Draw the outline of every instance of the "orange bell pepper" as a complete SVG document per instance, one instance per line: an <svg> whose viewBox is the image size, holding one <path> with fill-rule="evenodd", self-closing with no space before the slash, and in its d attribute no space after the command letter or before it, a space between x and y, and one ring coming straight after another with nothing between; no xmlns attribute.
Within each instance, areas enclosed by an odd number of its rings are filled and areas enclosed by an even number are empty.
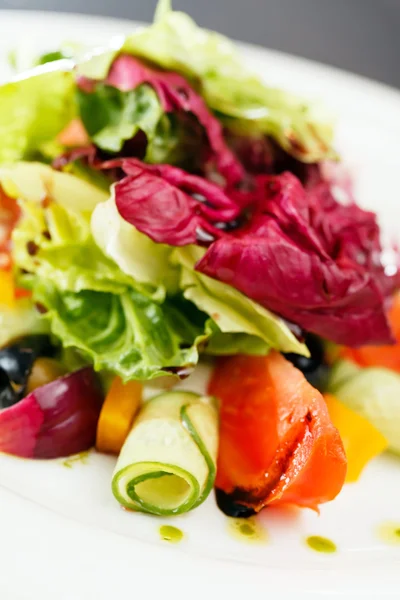
<svg viewBox="0 0 400 600"><path fill-rule="evenodd" d="M391 309L388 316L396 342L394 345L377 346L365 346L358 348L350 348L346 347L342 348L340 353L341 357L352 361L363 367L370 367L374 366L387 368L400 373L400 295L397 295L394 299Z"/></svg>
<svg viewBox="0 0 400 600"><path fill-rule="evenodd" d="M233 501L258 512L265 506L273 504L290 504L317 509L319 504L333 499L341 491L346 475L346 459L340 435L331 422L325 402L321 394L308 383L301 372L276 351L265 357L239 356L219 360L209 385L209 393L219 398L221 402L220 443L217 470L216 487L230 495Z"/></svg>
<svg viewBox="0 0 400 600"><path fill-rule="evenodd" d="M388 442L384 436L366 419L349 408L334 396L326 393L324 397L333 423L338 430L342 439L347 459L347 469L346 482L350 483L357 481L368 462L388 448Z"/></svg>
<svg viewBox="0 0 400 600"><path fill-rule="evenodd" d="M85 146L90 144L90 140L86 131L80 119L73 119L58 136L58 142L63 145L69 147L78 147Z"/></svg>
<svg viewBox="0 0 400 600"><path fill-rule="evenodd" d="M142 385L136 381L129 381L125 385L119 377L115 377L112 383L103 405L97 427L96 448L99 452L114 454L118 455L131 429L135 417L139 409L142 399Z"/></svg>

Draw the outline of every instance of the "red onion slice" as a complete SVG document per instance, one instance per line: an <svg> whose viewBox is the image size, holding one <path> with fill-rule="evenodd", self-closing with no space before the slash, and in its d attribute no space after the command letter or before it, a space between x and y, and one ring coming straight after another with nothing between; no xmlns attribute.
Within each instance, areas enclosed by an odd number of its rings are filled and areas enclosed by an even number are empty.
<svg viewBox="0 0 400 600"><path fill-rule="evenodd" d="M0 411L0 451L26 458L53 458L62 457L88 450L95 442L97 424L103 400L103 396L100 384L92 368L88 367L67 375L36 389L16 405Z"/></svg>

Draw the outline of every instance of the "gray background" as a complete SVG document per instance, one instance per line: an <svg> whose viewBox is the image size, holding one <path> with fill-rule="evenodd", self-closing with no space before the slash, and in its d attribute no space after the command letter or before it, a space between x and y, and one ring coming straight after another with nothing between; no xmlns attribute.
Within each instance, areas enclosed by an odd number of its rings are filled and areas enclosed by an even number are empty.
<svg viewBox="0 0 400 600"><path fill-rule="evenodd" d="M174 0L174 7L188 12L202 25L218 30L234 38L315 59L359 73L395 86L400 87L400 0ZM0 8L13 8L70 11L115 16L147 21L151 19L157 0L0 0Z"/></svg>

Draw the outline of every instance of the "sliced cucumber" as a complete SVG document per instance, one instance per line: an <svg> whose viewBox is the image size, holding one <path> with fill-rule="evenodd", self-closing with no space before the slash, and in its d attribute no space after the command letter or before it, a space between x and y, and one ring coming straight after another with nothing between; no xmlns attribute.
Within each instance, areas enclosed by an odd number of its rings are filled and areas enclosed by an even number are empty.
<svg viewBox="0 0 400 600"><path fill-rule="evenodd" d="M381 368L366 368L359 370L354 374L338 382L332 390L337 397L346 405L369 420L387 439L391 450L400 454L400 375L387 369Z"/></svg>
<svg viewBox="0 0 400 600"><path fill-rule="evenodd" d="M330 372L329 377L327 388L327 391L335 395L336 388L337 389L348 380L358 373L362 369L358 365L351 361L345 360L338 360L333 366Z"/></svg>
<svg viewBox="0 0 400 600"><path fill-rule="evenodd" d="M214 484L218 443L218 412L215 398L209 397L202 397L195 393L180 391L161 394L145 403L122 449L113 475L112 488L115 497L125 508L161 515L171 515L186 512L202 503L209 494Z"/></svg>

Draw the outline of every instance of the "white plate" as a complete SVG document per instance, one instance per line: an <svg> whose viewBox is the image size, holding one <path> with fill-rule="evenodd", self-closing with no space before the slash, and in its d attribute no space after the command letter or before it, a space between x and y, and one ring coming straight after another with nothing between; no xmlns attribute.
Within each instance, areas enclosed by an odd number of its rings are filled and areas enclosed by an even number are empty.
<svg viewBox="0 0 400 600"><path fill-rule="evenodd" d="M91 454L85 464L76 461L69 469L59 461L37 463L0 456L0 597L5 600L29 599L52 600L90 600L142 594L152 598L158 595L188 598L201 591L212 598L221 593L232 596L255 593L261 597L282 598L339 597L347 599L400 597L400 545L391 545L377 533L383 523L400 524L400 462L388 455L371 463L358 484L348 485L334 503L322 507L320 516L310 511L266 510L260 517L260 524L268 533L268 542L254 545L237 540L227 530L227 520L216 508L213 498L191 514L169 520L185 532L184 541L175 548L160 540L158 527L168 521L121 511L109 490L113 459ZM383 86L330 68L254 47L242 46L246 58L270 83L323 99L338 114L337 145L353 171L360 201L365 206L377 209L387 230L394 234L399 230L400 114L400 93ZM34 53L52 49L65 40L81 40L90 44L99 44L111 36L130 31L134 25L126 21L46 13L0 11L0 80L9 76L6 54L21 40ZM303 542L309 535L321 535L332 539L338 546L338 553L325 556L311 551ZM199 373L193 386L204 386L204 377Z"/></svg>

